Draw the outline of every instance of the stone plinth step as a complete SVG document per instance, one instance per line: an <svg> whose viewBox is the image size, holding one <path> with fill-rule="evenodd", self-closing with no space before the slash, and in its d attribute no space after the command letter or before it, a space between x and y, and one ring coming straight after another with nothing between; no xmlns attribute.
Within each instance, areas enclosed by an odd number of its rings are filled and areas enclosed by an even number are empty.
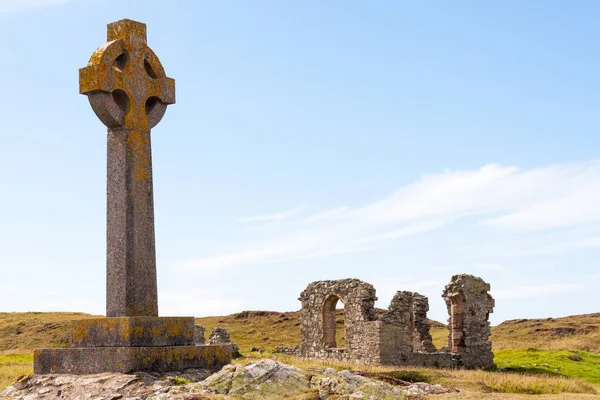
<svg viewBox="0 0 600 400"><path fill-rule="evenodd" d="M158 372L182 370L192 368L202 368L218 370L231 361L231 345L207 345L203 346L177 346L155 347L122 347L34 349L34 374L74 374L78 375L108 372L116 372L127 373L135 371L154 371Z"/></svg>
<svg viewBox="0 0 600 400"><path fill-rule="evenodd" d="M111 318L97 318L72 321L72 347L147 347L170 346L185 346L194 344L194 317L113 317Z"/></svg>

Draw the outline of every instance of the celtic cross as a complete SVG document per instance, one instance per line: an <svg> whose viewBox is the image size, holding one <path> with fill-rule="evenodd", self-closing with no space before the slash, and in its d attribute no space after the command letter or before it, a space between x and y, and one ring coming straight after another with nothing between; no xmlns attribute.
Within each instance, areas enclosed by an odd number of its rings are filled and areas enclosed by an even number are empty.
<svg viewBox="0 0 600 400"><path fill-rule="evenodd" d="M158 316L153 199L152 169L150 131L162 118L168 104L175 104L175 81L167 77L159 59L146 44L146 24L124 19L108 25L108 42L97 49L92 55L87 66L79 70L80 93L87 95L93 110L100 120L108 127L107 182L107 317L134 316Z"/></svg>

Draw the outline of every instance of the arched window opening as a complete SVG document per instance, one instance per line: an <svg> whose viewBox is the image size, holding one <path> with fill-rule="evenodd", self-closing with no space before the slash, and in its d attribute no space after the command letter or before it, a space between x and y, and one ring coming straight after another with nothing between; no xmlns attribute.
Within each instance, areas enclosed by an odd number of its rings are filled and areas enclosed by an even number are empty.
<svg viewBox="0 0 600 400"><path fill-rule="evenodd" d="M344 347L346 344L344 320L344 306L338 295L329 295L326 299L323 305L323 340L325 347L333 348Z"/></svg>
<svg viewBox="0 0 600 400"><path fill-rule="evenodd" d="M464 347L463 328L464 301L463 301L462 297L457 295L451 298L450 323L450 338L449 342L452 352L455 353L461 352Z"/></svg>

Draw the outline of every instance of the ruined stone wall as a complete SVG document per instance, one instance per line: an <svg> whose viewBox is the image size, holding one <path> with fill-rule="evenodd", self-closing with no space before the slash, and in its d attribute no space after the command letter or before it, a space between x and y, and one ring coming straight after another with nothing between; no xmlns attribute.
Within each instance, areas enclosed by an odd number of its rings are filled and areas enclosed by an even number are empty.
<svg viewBox="0 0 600 400"><path fill-rule="evenodd" d="M414 292L398 291L392 300L389 307L380 319L376 318L374 304L377 299L375 290L371 284L355 279L313 282L302 292L299 299L303 303L300 315L300 327L302 338L299 354L306 358L332 360L365 364L404 365L417 365L449 368L463 366L470 368L485 368L493 366L493 355L489 341L489 326L488 317L494 306L494 301L488 293L489 285L479 278L468 275L455 275L443 294L448 305L452 330L449 339L450 347L438 352L433 345L427 315L429 305L426 297ZM339 348L335 338L336 330L335 309L339 300L344 304L346 348Z"/></svg>
<svg viewBox="0 0 600 400"><path fill-rule="evenodd" d="M216 326L212 328L211 333L209 337L209 345L232 345L232 354L236 355L239 351L239 346L231 341L230 334L226 329Z"/></svg>
<svg viewBox="0 0 600 400"><path fill-rule="evenodd" d="M405 291L398 291L393 298L387 311L381 318L383 325L379 336L381 357L380 357L384 364L395 364L402 363L413 350L412 339L414 322L413 311L413 293Z"/></svg>
<svg viewBox="0 0 600 400"><path fill-rule="evenodd" d="M463 365L469 368L479 367L486 368L494 366L492 348L489 338L491 333L489 321L489 314L494 311L495 301L489 293L490 285L478 277L465 274L453 276L450 283L446 286L443 295L450 316L448 320L451 332L449 336L449 347L451 352L459 354Z"/></svg>
<svg viewBox="0 0 600 400"><path fill-rule="evenodd" d="M435 352L436 350L433 344L430 332L430 326L429 321L427 318L427 313L429 309L429 305L428 298L415 292L413 295L413 322L414 320L412 336L413 351L424 352Z"/></svg>
<svg viewBox="0 0 600 400"><path fill-rule="evenodd" d="M305 357L328 358L345 361L351 358L362 359L364 354L363 350L370 339L363 334L366 323L375 320L374 302L377 300L373 286L357 279L345 279L334 281L320 281L311 283L301 294L299 299L302 303L302 308L300 314L300 328L302 336L301 354ZM338 300L344 304L345 334L347 344L347 349L338 349L335 340L335 308Z"/></svg>

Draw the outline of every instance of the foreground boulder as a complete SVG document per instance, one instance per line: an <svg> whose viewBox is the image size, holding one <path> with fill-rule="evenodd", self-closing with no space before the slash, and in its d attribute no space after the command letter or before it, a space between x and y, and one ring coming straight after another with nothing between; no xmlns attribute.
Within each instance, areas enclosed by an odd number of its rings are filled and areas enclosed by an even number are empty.
<svg viewBox="0 0 600 400"><path fill-rule="evenodd" d="M131 374L109 373L90 375L32 375L20 380L0 394L1 400L68 399L123 400L187 400L232 399L268 399L293 398L311 400L334 398L339 399L350 399L381 400L411 398L419 398L423 395L448 393L456 390L425 383L410 384L399 380L394 385L367 377L348 370L339 371L325 367L301 369L294 366L283 364L270 359L266 359L247 364L227 365L220 371L212 375L206 370L187 370L183 372L163 373L141 373Z"/></svg>
<svg viewBox="0 0 600 400"><path fill-rule="evenodd" d="M249 399L278 398L310 389L310 376L296 367L276 362L268 358L257 362L244 365L228 365L220 371L194 387L192 391L196 390L200 393L212 393L229 395Z"/></svg>

